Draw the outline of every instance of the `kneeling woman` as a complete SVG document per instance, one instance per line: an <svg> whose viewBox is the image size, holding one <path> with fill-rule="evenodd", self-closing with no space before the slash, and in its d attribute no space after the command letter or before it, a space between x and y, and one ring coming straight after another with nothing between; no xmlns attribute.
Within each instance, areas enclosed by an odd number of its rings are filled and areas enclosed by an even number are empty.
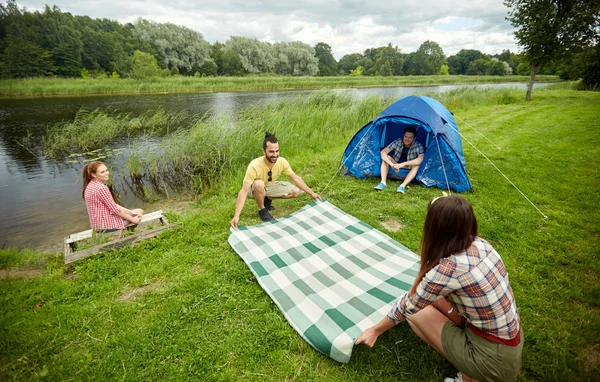
<svg viewBox="0 0 600 382"><path fill-rule="evenodd" d="M514 381L520 371L523 342L520 319L506 269L500 256L488 242L477 236L477 222L470 204L464 198L457 196L435 198L429 205L421 245L421 261L420 270L411 290L396 302L387 317L361 334L355 343L372 347L381 334L406 319L417 335L451 362L460 371L456 381Z"/></svg>
<svg viewBox="0 0 600 382"><path fill-rule="evenodd" d="M83 187L82 196L86 203L91 225L96 232L109 232L123 230L129 223L138 224L141 220L143 213L143 209L136 209L130 210L116 204L112 195L109 189L103 182L109 180L109 171L103 162L96 161L86 165L83 168Z"/></svg>

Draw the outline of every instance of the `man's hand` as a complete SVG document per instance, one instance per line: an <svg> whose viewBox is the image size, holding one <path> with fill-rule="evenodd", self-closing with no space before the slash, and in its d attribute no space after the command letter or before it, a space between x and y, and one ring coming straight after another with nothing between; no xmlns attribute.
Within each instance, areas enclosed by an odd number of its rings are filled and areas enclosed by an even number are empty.
<svg viewBox="0 0 600 382"><path fill-rule="evenodd" d="M398 170L405 167L404 163L406 162L401 162L403 163L399 163L392 165L392 168L396 171L400 171Z"/></svg>
<svg viewBox="0 0 600 382"><path fill-rule="evenodd" d="M238 227L239 217L237 217L233 216L235 217L231 220L230 224L232 228L237 229Z"/></svg>
<svg viewBox="0 0 600 382"><path fill-rule="evenodd" d="M317 200L322 201L322 197L318 194L313 192L311 195L311 198L316 201Z"/></svg>
<svg viewBox="0 0 600 382"><path fill-rule="evenodd" d="M378 333L374 328L375 327L371 327L363 332L357 339L355 342L355 345L363 344L367 346L372 348L378 338L379 334Z"/></svg>

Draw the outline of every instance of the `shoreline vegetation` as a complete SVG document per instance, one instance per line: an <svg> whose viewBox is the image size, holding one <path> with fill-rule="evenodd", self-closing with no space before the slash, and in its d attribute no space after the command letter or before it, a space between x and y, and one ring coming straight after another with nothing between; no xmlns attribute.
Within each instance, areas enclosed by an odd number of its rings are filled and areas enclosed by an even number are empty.
<svg viewBox="0 0 600 382"><path fill-rule="evenodd" d="M169 221L180 223L177 228L152 240L84 260L65 270L62 255L12 249L0 249L0 287L5 293L0 309L0 379L60 379L93 377L99 380L173 380L279 381L287 379L345 381L439 380L457 373L453 366L419 339L405 324L381 336L374 348L356 347L350 363L342 366L311 348L290 326L243 262L226 242L236 198L248 161L259 155L264 131L275 131L281 143L282 155L313 189L342 210L377 228L417 253L427 204L441 190L410 185L405 195L371 190L378 180L336 176L345 146L356 131L394 100L375 96L358 99L344 93L325 91L292 100L251 107L231 116L218 115L193 122L191 126L168 133L154 152L142 147L131 150L140 179L156 179L158 184L179 183L194 200L187 209L168 213ZM524 90L463 88L431 95L453 111L461 132L468 173L475 189L463 195L472 203L478 219L480 235L495 246L507 266L523 325L525 344L521 381L589 381L600 373L600 271L597 191L600 186L600 148L595 139L600 111L600 93L570 90L562 83L541 88L530 102L524 101ZM310 200L307 196L276 202L275 218L295 212ZM484 152L549 218L544 219L477 150ZM241 215L241 225L260 224L251 199ZM160 114L160 118L147 115L152 131L161 131L174 117ZM96 114L100 127L118 116ZM118 126L135 126L128 117ZM83 122L73 130L89 128Z"/></svg>
<svg viewBox="0 0 600 382"><path fill-rule="evenodd" d="M119 78L71 78L49 77L18 79L0 79L0 99L54 97L78 97L83 96L176 93L278 91L350 88L389 87L412 86L416 87L429 86L510 83L529 82L529 76L467 76L463 75L411 76L349 76L315 77L267 76L256 75L241 77L189 77L185 76L159 77L146 80ZM535 82L560 82L559 77L552 75L538 75Z"/></svg>

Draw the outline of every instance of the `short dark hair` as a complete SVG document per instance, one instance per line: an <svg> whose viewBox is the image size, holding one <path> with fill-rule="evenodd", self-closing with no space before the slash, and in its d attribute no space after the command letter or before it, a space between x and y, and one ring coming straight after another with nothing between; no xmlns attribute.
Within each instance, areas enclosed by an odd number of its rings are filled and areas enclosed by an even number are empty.
<svg viewBox="0 0 600 382"><path fill-rule="evenodd" d="M404 131L404 134L408 132L411 133L413 133L413 136L416 137L416 135L417 129L413 126L407 126Z"/></svg>
<svg viewBox="0 0 600 382"><path fill-rule="evenodd" d="M266 132L265 135L263 143L263 150L266 150L267 144L267 142L274 143L272 144L278 143L278 141L275 135L269 132Z"/></svg>

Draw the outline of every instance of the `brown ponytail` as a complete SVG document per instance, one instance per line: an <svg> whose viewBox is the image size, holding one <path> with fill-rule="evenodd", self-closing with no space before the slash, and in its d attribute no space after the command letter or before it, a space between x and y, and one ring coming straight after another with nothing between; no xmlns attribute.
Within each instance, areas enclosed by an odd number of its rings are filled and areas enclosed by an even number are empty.
<svg viewBox="0 0 600 382"><path fill-rule="evenodd" d="M467 200L460 196L439 197L429 203L422 236L421 247L421 259L420 270L410 291L413 296L418 285L429 270L438 265L441 259L466 250L476 238L478 231L478 224L471 205Z"/></svg>
<svg viewBox="0 0 600 382"><path fill-rule="evenodd" d="M82 193L82 197L85 201L85 191L89 183L93 178L92 174L95 174L99 166L104 165L104 163L99 161L95 161L85 165L82 170L83 184Z"/></svg>

